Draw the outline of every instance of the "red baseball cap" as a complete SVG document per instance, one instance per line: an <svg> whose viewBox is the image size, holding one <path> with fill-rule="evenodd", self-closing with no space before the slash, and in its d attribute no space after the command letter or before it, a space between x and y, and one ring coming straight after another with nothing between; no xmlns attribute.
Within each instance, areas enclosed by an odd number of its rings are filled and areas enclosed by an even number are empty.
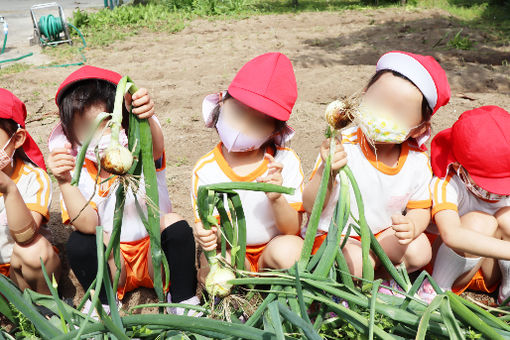
<svg viewBox="0 0 510 340"><path fill-rule="evenodd" d="M451 94L450 88L445 71L433 57L429 56L425 56L408 52L398 51L392 51L382 55L377 64L376 71L387 70L395 71L405 76L413 82L423 94L431 108L434 114L440 107L446 105L449 101Z"/></svg>
<svg viewBox="0 0 510 340"><path fill-rule="evenodd" d="M0 118L5 119L11 119L18 124L24 129L25 127L25 120L27 116L26 108L24 103L8 90L0 88ZM38 166L46 171L46 168L43 155L36 143L27 131L25 142L22 147L25 153L29 158L33 162Z"/></svg>
<svg viewBox="0 0 510 340"><path fill-rule="evenodd" d="M465 168L475 183L484 189L492 193L504 195L510 195L510 113L497 106L484 106L463 113L452 127L439 132L431 142L431 163L434 174L441 178L446 176L450 164L457 162Z"/></svg>
<svg viewBox="0 0 510 340"><path fill-rule="evenodd" d="M244 104L254 109L267 115L282 121L287 121L290 117L294 105L297 98L297 87L296 80L291 61L284 54L275 52L261 55L251 60L242 67L233 80L228 89L230 95Z"/></svg>
<svg viewBox="0 0 510 340"><path fill-rule="evenodd" d="M55 98L56 105L59 106L62 95L69 86L77 82L82 80L93 79L99 79L104 80L110 82L116 86L122 77L119 73L113 71L92 66L87 65L80 68L72 73L62 82L57 91Z"/></svg>

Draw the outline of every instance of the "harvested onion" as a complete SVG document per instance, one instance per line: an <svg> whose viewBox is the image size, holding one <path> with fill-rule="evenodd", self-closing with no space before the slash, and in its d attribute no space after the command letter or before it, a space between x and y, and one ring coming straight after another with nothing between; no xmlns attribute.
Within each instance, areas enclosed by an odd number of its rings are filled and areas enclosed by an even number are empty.
<svg viewBox="0 0 510 340"><path fill-rule="evenodd" d="M235 279L235 274L229 269L224 267L217 262L211 261L210 267L210 271L206 278L205 283L205 287L209 295L216 296L222 298L228 296L231 292L233 285L227 281Z"/></svg>
<svg viewBox="0 0 510 340"><path fill-rule="evenodd" d="M130 169L133 163L133 157L130 151L125 147L119 144L118 142L112 141L112 143L107 149L104 153L101 158L101 165L103 169L110 173L117 175L123 175L127 173Z"/></svg>
<svg viewBox="0 0 510 340"><path fill-rule="evenodd" d="M325 118L328 124L335 130L339 130L345 127L351 123L354 116L355 116L354 112L357 108L357 105L352 100L348 99L344 101L336 100L330 103L327 107L325 111Z"/></svg>

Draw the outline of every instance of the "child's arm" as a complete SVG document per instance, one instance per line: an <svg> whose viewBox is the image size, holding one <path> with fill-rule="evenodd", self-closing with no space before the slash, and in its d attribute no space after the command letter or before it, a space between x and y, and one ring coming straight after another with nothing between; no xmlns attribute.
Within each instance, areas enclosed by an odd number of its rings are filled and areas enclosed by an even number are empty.
<svg viewBox="0 0 510 340"><path fill-rule="evenodd" d="M14 181L2 171L0 171L0 192L3 194L8 226L9 230L15 241L21 244L29 243L36 235L39 227L42 223L43 217L40 213L30 211L23 199Z"/></svg>
<svg viewBox="0 0 510 340"><path fill-rule="evenodd" d="M430 220L430 209L409 209L406 215L392 215L392 227L395 231L395 236L399 239L398 242L403 245L408 244L422 234L426 229L429 224Z"/></svg>
<svg viewBox="0 0 510 340"><path fill-rule="evenodd" d="M71 173L75 165L75 158L70 154L71 144L66 144L65 148L55 149L50 155L48 159L48 166L58 182L67 211L70 219L75 221L72 223L75 228L81 232L89 234L95 234L95 230L98 223L98 217L97 212L88 204L88 200L83 195L77 186L72 186L71 183L72 178Z"/></svg>
<svg viewBox="0 0 510 340"><path fill-rule="evenodd" d="M276 225L279 231L283 234L295 235L299 233L302 219L302 215L298 212L290 205L285 197L280 193L268 192L266 194L271 204L271 206L274 216ZM268 168L268 173L265 177L257 179L258 182L279 185L283 185L283 179L282 174L283 164L276 162L273 156L269 154L265 154L265 157L269 159Z"/></svg>
<svg viewBox="0 0 510 340"><path fill-rule="evenodd" d="M164 138L162 130L160 126L154 119L150 119L154 114L154 103L149 95L148 90L144 88L141 88L133 94L130 100L128 96L126 99L126 102L132 104L134 109L131 111L141 119L147 119L150 125L152 137L153 145L153 152L154 160L158 160L163 156L164 148Z"/></svg>
<svg viewBox="0 0 510 340"><path fill-rule="evenodd" d="M319 188L324 168L325 161L329 154L330 144L330 140L326 139L321 145L320 154L322 159L322 163L310 181L305 187L303 193L303 207L307 213L311 213ZM342 145L338 139L336 139L336 144L335 151L332 158L331 173L328 185L324 207L326 206L333 188L335 185L335 177L340 169L347 164L347 155Z"/></svg>
<svg viewBox="0 0 510 340"><path fill-rule="evenodd" d="M442 239L447 246L458 251L467 253L479 256L506 260L510 260L510 242L482 234L462 227L461 221L457 212L453 210L441 210L435 214L434 218Z"/></svg>

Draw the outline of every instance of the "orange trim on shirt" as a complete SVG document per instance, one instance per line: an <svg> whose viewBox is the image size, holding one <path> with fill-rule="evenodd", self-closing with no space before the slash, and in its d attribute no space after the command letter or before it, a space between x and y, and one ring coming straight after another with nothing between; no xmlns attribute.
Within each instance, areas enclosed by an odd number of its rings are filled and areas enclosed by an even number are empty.
<svg viewBox="0 0 510 340"><path fill-rule="evenodd" d="M405 142L401 144L401 150L397 164L395 167L391 167L378 160L374 152L370 146L366 138L359 127L358 129L358 138L360 142L360 147L367 160L378 170L383 173L389 175L394 175L398 174L404 165L409 153L409 143Z"/></svg>
<svg viewBox="0 0 510 340"><path fill-rule="evenodd" d="M11 179L16 183L18 182L21 176L23 171L24 161L23 161L19 159L15 159L15 164L13 172L11 176Z"/></svg>
<svg viewBox="0 0 510 340"><path fill-rule="evenodd" d="M42 205L42 191L44 191L45 186L39 175L40 174L37 174L36 179L38 183L40 186L40 190L37 192L36 197L36 202ZM50 191L46 190L47 191L46 196L50 193L48 192ZM47 202L48 198L47 196L45 202Z"/></svg>
<svg viewBox="0 0 510 340"><path fill-rule="evenodd" d="M406 207L409 209L426 209L431 207L432 205L432 200L430 199L426 200L410 201L409 200Z"/></svg>
<svg viewBox="0 0 510 340"><path fill-rule="evenodd" d="M293 149L285 147L277 147L278 150L282 150L290 152L295 156L296 160L298 160L299 164L301 164L300 159L296 152ZM304 175L302 167L303 166L299 166L299 170L304 182ZM300 187L300 191L302 192L303 191L302 184Z"/></svg>
<svg viewBox="0 0 510 340"><path fill-rule="evenodd" d="M453 203L448 202L444 202L444 203L437 204L433 206L431 214L433 218L438 212L445 210L452 210L457 212L458 210L458 206Z"/></svg>
<svg viewBox="0 0 510 340"><path fill-rule="evenodd" d="M49 219L49 212L48 208L39 204L33 203L26 203L27 208L31 211L37 212L43 216L44 221L48 221Z"/></svg>
<svg viewBox="0 0 510 340"><path fill-rule="evenodd" d="M241 176L235 173L226 160L222 152L222 143L220 142L213 151L214 153L214 158L220 168L231 181L236 182L251 182L255 180L259 177L263 175L267 170L268 159L264 158L261 164L253 171L247 175ZM267 153L274 155L273 151L269 146L266 150Z"/></svg>
<svg viewBox="0 0 510 340"><path fill-rule="evenodd" d="M447 203L447 186L453 176L453 175L451 172L446 178L441 187L442 195L442 203Z"/></svg>
<svg viewBox="0 0 510 340"><path fill-rule="evenodd" d="M193 172L193 175L195 178L193 190L194 190L194 196L198 195L197 194L198 188L198 181L199 183L198 176L198 171L203 167L206 165L215 161L215 158L213 157L209 159L205 159L211 156L214 152L214 150L212 150L198 160L196 164L195 168ZM192 198L195 200L195 197Z"/></svg>
<svg viewBox="0 0 510 340"><path fill-rule="evenodd" d="M23 167L24 163L22 160L16 159L14 161L14 168L13 172L10 177L13 182L17 183L21 177L23 173ZM0 193L0 197L4 196L2 195L4 194Z"/></svg>
<svg viewBox="0 0 510 340"><path fill-rule="evenodd" d="M113 177L104 183L100 183L106 179L98 175L98 170L95 163L85 157L84 166L91 178L98 186L97 190L97 194L101 197L107 197L110 189L115 182L118 176Z"/></svg>

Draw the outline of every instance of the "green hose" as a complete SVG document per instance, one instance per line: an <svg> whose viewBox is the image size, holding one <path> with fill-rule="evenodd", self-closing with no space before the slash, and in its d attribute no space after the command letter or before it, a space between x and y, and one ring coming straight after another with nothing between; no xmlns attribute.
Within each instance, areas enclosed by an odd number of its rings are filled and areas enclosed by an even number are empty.
<svg viewBox="0 0 510 340"><path fill-rule="evenodd" d="M4 20L4 28L3 26L4 32L4 38L1 51L0 50L0 54L2 54L4 53L7 41L8 33L8 27L6 22ZM33 54L31 51L30 53L23 55L19 57L11 58L3 60L0 60L0 64L8 62L17 61L33 55Z"/></svg>
<svg viewBox="0 0 510 340"><path fill-rule="evenodd" d="M50 14L46 16L42 16L39 20L38 24L39 28L40 38L42 45L46 46L50 45L49 43L59 40L59 36L64 30L64 23L60 17L56 17ZM37 68L59 67L78 66L82 65L87 61L82 49L86 48L86 42L84 37L80 30L69 22L67 25L73 28L81 38L83 46L79 48L79 52L82 58L82 61L74 63L61 64L57 65L41 66ZM8 62L17 61L33 55L33 53L29 53L22 56L4 60L0 60L0 64ZM0 55L4 52L7 39L7 31L4 38L3 45Z"/></svg>
<svg viewBox="0 0 510 340"><path fill-rule="evenodd" d="M60 33L64 32L64 24L60 17L54 17L53 15L41 16L38 24L40 33L40 40L43 45L47 46L51 42L58 41ZM79 52L82 58L81 62L62 64L56 65L41 66L37 68L63 67L85 65L86 59L83 50L87 45L84 37L82 33L78 28L68 22L67 25L73 28L77 32L80 37L82 41L83 46L79 48Z"/></svg>
<svg viewBox="0 0 510 340"><path fill-rule="evenodd" d="M38 24L41 35L40 40L44 43L58 40L60 34L64 29L64 25L60 17L57 18L50 14L46 16L41 16ZM42 39L42 35L46 37L47 40Z"/></svg>

